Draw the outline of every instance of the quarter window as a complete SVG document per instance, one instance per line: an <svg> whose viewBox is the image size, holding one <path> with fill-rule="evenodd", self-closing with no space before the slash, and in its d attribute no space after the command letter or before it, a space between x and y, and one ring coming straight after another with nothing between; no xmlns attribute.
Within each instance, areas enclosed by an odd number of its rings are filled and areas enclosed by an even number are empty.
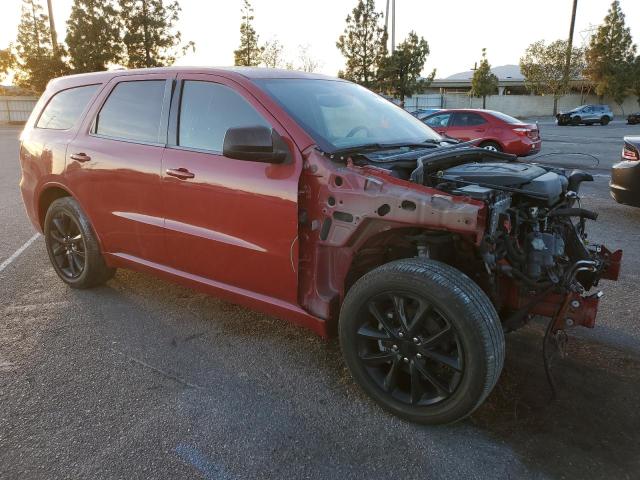
<svg viewBox="0 0 640 480"><path fill-rule="evenodd" d="M183 87L180 112L178 134L178 145L186 147L217 152L222 152L225 133L230 128L253 126L262 126L271 127L268 123L242 96L229 87L215 83L203 81L185 81Z"/></svg>
<svg viewBox="0 0 640 480"><path fill-rule="evenodd" d="M136 141L152 143L162 143L160 139L160 130L166 80L142 80L140 81L125 81L117 84L106 101L96 119L93 132L98 135Z"/></svg>
<svg viewBox="0 0 640 480"><path fill-rule="evenodd" d="M37 128L63 130L71 128L77 121L100 85L88 85L64 90L54 95L48 103L39 118L36 125Z"/></svg>

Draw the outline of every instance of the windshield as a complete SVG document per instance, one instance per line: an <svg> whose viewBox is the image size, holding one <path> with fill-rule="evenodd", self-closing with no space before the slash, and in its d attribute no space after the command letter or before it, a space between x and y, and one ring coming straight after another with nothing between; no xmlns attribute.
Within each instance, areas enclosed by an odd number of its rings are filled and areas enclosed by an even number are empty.
<svg viewBox="0 0 640 480"><path fill-rule="evenodd" d="M261 79L254 81L260 86L286 110L309 134L323 151L330 153L345 149L374 144L383 145L415 144L442 140L438 134L413 116L382 97L361 86L349 82L329 80L305 79Z"/></svg>

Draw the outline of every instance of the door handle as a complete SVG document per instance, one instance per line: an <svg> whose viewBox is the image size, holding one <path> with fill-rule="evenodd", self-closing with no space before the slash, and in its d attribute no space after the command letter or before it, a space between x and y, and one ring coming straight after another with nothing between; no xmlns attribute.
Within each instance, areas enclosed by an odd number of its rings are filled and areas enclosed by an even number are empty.
<svg viewBox="0 0 640 480"><path fill-rule="evenodd" d="M486 130L482 129L476 129L473 131L480 133L484 132Z"/></svg>
<svg viewBox="0 0 640 480"><path fill-rule="evenodd" d="M90 156L86 154L81 152L82 153L75 153L70 155L70 158L79 162L83 162L90 161L91 157Z"/></svg>
<svg viewBox="0 0 640 480"><path fill-rule="evenodd" d="M175 177L182 180L194 178L195 174L187 170L186 168L180 167L181 168L172 169L168 169L166 170L166 174L170 176Z"/></svg>

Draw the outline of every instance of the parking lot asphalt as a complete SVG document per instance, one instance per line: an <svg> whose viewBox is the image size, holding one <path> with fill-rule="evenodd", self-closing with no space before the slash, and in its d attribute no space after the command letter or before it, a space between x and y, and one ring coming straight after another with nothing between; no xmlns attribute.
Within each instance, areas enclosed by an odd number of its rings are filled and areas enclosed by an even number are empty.
<svg viewBox="0 0 640 480"><path fill-rule="evenodd" d="M543 149L537 161L565 166L593 167L566 153L586 151L600 160L595 181L584 189L584 206L599 211L601 217L590 225L591 240L626 250L620 282L601 282L605 294L595 330L571 330L567 357L554 360L553 369L558 386L558 398L551 402L541 359L542 326L534 324L508 336L504 374L488 400L470 419L451 426L427 427L409 424L383 412L353 384L342 361L336 340L324 341L301 328L145 275L122 270L103 287L85 291L72 290L58 280L49 264L41 237L28 247L0 273L0 478L196 478L219 479L268 478L446 478L604 478L633 479L640 470L640 375L639 278L640 210L618 205L608 196L606 167L619 159L622 136L637 129L614 122L606 127L558 127L541 123ZM35 234L25 215L18 189L17 128L0 128L0 223L0 265Z"/></svg>

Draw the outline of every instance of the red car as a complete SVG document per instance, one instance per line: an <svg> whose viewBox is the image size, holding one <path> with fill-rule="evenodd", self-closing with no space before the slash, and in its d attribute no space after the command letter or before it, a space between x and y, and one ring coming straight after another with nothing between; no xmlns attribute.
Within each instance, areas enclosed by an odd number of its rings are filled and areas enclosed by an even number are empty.
<svg viewBox="0 0 640 480"><path fill-rule="evenodd" d="M550 316L549 335L576 325L593 327L599 296L587 292L601 278L617 279L621 253L585 240L584 219L596 214L577 207L579 185L590 177L578 171L569 175L514 161L512 156L449 142L413 116L365 88L346 81L312 74L264 69L163 68L76 75L51 81L21 134L21 191L29 218L44 235L50 261L58 276L72 288L90 288L110 280L117 267L145 271L304 326L324 337L338 333L346 365L362 388L386 409L408 420L425 423L448 423L466 417L486 399L501 373L505 354L504 332L521 327L534 315Z"/></svg>
<svg viewBox="0 0 640 480"><path fill-rule="evenodd" d="M503 113L489 110L465 109L451 109L437 112L421 120L439 133L463 141L477 140L477 145L490 150L508 153L522 157L539 153L542 143L537 125L524 123L517 119Z"/></svg>

